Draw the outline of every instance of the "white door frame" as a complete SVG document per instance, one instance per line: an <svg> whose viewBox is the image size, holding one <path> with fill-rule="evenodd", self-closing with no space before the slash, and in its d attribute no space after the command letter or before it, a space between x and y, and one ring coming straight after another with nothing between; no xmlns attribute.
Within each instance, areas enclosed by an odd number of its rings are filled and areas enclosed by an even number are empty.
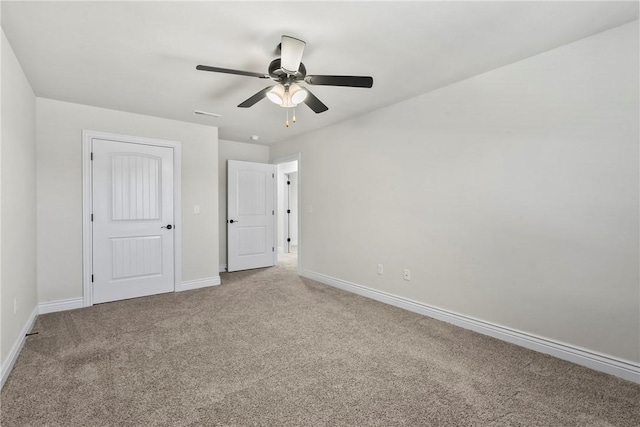
<svg viewBox="0 0 640 427"><path fill-rule="evenodd" d="M93 250L93 224L91 220L92 208L92 173L91 144L93 139L103 139L126 143L148 145L173 148L174 186L174 221L175 225L174 238L174 293L181 282L181 232L182 228L181 217L181 142L123 135L111 133L82 130L82 147L83 211L82 215L83 233L83 307L93 306L92 270Z"/></svg>
<svg viewBox="0 0 640 427"><path fill-rule="evenodd" d="M272 164L276 165L293 161L297 161L298 169L297 168L298 176L298 186L297 190L298 196L297 198L298 202L298 222L297 226L298 230L298 243L297 266L297 271L298 275L301 275L304 238L302 231L302 224L303 218L301 206L302 197L301 199L302 179L302 168L301 153L299 152L270 160ZM276 210L278 207L278 200L276 200ZM276 230L276 237L277 235L280 230Z"/></svg>

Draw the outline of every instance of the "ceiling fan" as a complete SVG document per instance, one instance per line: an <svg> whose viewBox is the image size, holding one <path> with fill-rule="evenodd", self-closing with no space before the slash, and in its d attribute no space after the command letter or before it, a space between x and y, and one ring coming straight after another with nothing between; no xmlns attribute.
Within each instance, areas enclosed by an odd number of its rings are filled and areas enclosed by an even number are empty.
<svg viewBox="0 0 640 427"><path fill-rule="evenodd" d="M306 68L301 61L306 42L283 34L279 47L281 57L273 60L268 67L268 74L201 65L196 66L197 70L231 74L267 79L271 79L277 83L265 88L238 105L241 109L251 107L265 97L284 108L292 108L301 103L305 104L316 113L321 113L328 110L328 107L307 89L299 84L303 82L309 85L339 86L369 88L373 87L373 78L369 76L314 75L306 75ZM286 124L288 127L288 115ZM295 114L293 119L295 123Z"/></svg>

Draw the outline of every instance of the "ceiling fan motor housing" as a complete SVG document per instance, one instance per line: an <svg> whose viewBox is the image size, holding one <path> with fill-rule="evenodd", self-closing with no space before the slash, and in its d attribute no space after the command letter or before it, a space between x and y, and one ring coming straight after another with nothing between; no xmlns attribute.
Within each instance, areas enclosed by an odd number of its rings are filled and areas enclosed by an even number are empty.
<svg viewBox="0 0 640 427"><path fill-rule="evenodd" d="M273 79L282 83L291 83L300 80L304 79L306 75L306 68L303 63L300 63L298 70L295 74L290 75L282 69L281 64L281 59L277 58L272 61L269 66L268 71L269 74Z"/></svg>

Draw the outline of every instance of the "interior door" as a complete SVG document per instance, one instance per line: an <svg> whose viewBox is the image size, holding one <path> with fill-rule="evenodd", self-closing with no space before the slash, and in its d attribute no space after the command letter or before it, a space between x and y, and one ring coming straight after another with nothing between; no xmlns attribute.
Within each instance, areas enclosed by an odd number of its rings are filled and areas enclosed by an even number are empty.
<svg viewBox="0 0 640 427"><path fill-rule="evenodd" d="M228 177L227 184L228 207L227 218L228 253L228 272L271 266L275 265L276 256L275 251L275 165L229 160L227 166Z"/></svg>
<svg viewBox="0 0 640 427"><path fill-rule="evenodd" d="M106 140L92 139L93 253L93 304L174 291L174 257L173 148Z"/></svg>

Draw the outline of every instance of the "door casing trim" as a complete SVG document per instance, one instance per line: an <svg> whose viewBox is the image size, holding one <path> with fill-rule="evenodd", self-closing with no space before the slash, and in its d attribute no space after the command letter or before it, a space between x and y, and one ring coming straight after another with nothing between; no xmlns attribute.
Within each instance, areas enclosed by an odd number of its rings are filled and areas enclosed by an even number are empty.
<svg viewBox="0 0 640 427"><path fill-rule="evenodd" d="M174 186L174 222L175 226L174 239L174 293L181 283L182 272L181 251L181 233L182 229L181 214L181 142L142 137L131 136L112 133L82 130L82 188L83 210L82 214L83 232L82 260L83 266L82 272L83 288L83 307L93 306L93 290L91 281L93 252L93 225L91 220L92 206L92 166L91 155L93 139L103 139L120 142L173 148Z"/></svg>

